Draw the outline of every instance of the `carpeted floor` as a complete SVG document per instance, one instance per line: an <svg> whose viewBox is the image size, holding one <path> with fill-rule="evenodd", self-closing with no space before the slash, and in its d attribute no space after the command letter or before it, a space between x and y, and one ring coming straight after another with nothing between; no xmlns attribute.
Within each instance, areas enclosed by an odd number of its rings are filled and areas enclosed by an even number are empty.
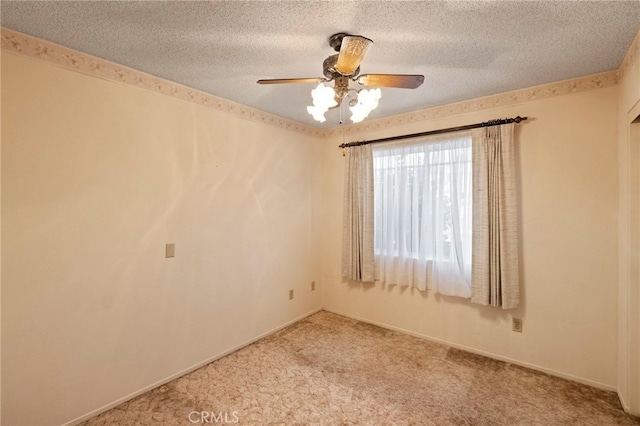
<svg viewBox="0 0 640 426"><path fill-rule="evenodd" d="M320 312L270 336L89 420L83 425L179 425L233 423L252 425L480 425L639 425L640 421L624 413L615 394L395 332L326 312Z"/></svg>

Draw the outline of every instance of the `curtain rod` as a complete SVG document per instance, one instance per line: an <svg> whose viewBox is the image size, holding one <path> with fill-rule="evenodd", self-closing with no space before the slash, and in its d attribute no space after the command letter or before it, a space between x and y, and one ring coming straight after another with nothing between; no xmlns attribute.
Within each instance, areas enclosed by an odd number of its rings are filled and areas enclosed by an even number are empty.
<svg viewBox="0 0 640 426"><path fill-rule="evenodd" d="M396 140L400 140L431 135L447 133L468 130L476 128L487 127L511 123L519 123L522 121L527 120L527 117L522 117L518 116L514 118L499 119L462 126L448 128L410 134L396 136L372 140L366 141L361 141L346 143L339 145L340 148L347 148L351 147L384 142Z"/></svg>

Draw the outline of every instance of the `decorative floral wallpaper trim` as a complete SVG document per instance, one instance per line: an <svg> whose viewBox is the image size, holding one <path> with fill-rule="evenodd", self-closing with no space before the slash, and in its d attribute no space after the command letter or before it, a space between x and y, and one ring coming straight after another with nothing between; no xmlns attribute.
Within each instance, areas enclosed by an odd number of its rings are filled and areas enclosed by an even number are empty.
<svg viewBox="0 0 640 426"><path fill-rule="evenodd" d="M638 59L639 54L640 56L640 30L632 42L632 43L622 63L619 68L619 77L621 80L624 76L634 64Z"/></svg>
<svg viewBox="0 0 640 426"><path fill-rule="evenodd" d="M415 122L473 112L590 90L617 85L620 77L628 71L637 59L640 48L640 31L634 40L619 69L574 79L557 82L420 110L404 114L366 121L358 124L323 130L252 108L133 69L6 28L1 28L1 46L3 50L43 60L65 68L108 80L131 85L212 108L250 120L309 135L327 138L342 134L351 134L368 131L373 131Z"/></svg>
<svg viewBox="0 0 640 426"><path fill-rule="evenodd" d="M493 108L525 103L531 101L617 85L619 72L615 70L579 78L546 84L542 85L460 102L416 111L404 114L366 121L353 125L346 126L342 129L329 129L324 131L322 136L330 137L342 134L343 129L346 134L351 134L379 130L411 123L485 110Z"/></svg>
<svg viewBox="0 0 640 426"><path fill-rule="evenodd" d="M209 107L250 120L313 136L321 136L321 130L301 123L255 109L176 83L121 65L105 60L53 43L12 30L5 28L1 28L1 46L3 50L46 61L71 70L112 81L130 85Z"/></svg>

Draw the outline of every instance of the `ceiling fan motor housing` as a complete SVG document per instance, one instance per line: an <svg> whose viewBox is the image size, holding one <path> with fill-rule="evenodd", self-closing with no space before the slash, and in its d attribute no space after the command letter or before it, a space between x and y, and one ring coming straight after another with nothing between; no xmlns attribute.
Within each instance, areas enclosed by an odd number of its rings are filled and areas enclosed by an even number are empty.
<svg viewBox="0 0 640 426"><path fill-rule="evenodd" d="M329 37L329 44L336 52L340 52L341 47L343 38L349 34L344 32L340 32L340 33L333 34L333 35Z"/></svg>
<svg viewBox="0 0 640 426"><path fill-rule="evenodd" d="M339 54L335 54L326 58L323 62L323 73L326 78L331 80L345 75L337 70L335 66L338 60ZM356 77L360 71L360 67L358 67L353 73L348 76L350 77Z"/></svg>

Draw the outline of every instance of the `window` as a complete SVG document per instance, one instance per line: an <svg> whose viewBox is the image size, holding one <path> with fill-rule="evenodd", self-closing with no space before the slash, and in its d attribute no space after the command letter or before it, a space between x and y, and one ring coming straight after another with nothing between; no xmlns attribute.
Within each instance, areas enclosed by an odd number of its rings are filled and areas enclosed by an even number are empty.
<svg viewBox="0 0 640 426"><path fill-rule="evenodd" d="M372 147L374 167L374 237L376 272L376 279L384 283L414 286L422 290L428 289L443 294L470 298L472 215L472 159L471 136L458 134L401 145L380 145Z"/></svg>

